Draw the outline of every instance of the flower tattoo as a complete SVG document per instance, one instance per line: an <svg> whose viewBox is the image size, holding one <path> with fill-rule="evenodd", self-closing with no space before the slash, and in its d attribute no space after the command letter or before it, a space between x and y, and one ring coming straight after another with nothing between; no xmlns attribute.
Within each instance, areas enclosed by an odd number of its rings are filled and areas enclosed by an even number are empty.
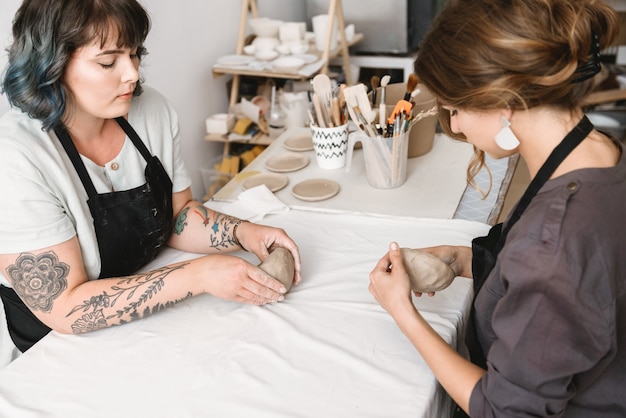
<svg viewBox="0 0 626 418"><path fill-rule="evenodd" d="M29 253L20 255L16 260L15 264L8 267L7 271L11 279L14 290L22 299L26 305L34 311L39 310L45 312L50 312L52 308L53 302L67 287L67 277L69 273L69 265L59 261L54 252L47 252L37 256Z"/></svg>

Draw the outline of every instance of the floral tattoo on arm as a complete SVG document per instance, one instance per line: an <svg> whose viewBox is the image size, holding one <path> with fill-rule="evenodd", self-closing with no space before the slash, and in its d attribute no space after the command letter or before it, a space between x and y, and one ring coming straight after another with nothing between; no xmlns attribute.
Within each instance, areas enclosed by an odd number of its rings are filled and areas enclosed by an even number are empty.
<svg viewBox="0 0 626 418"><path fill-rule="evenodd" d="M174 271L185 267L188 263L171 266L167 266L148 272L119 279L116 284L111 286L111 292L104 291L101 295L94 296L73 308L67 315L68 317L78 311L83 311L83 315L71 326L74 333L83 333L113 325L123 324L152 314L194 296L190 292L183 298L172 301L147 305L150 299L163 288L165 284L164 279ZM104 310L114 307L121 298L121 305L114 311L105 316ZM118 324L112 324L108 322L113 319L118 319ZM134 298L138 291L138 297Z"/></svg>
<svg viewBox="0 0 626 418"><path fill-rule="evenodd" d="M165 286L165 278L174 271L184 268L188 263L168 266L145 273L121 278L107 290L74 307L66 316L67 317L82 310L82 316L71 325L73 333L82 333L124 323L150 315L193 296L190 291L183 298L161 303L148 304L150 300ZM60 261L55 253L51 251L38 255L27 253L21 254L7 270L14 290L32 311L51 312L54 300L68 287L69 265ZM105 308L110 312L105 315ZM111 323L115 318L118 323Z"/></svg>
<svg viewBox="0 0 626 418"><path fill-rule="evenodd" d="M194 215L200 217L203 224L206 228L210 229L209 234L209 239L212 247L219 250L238 245L232 230L235 224L238 220L226 215L215 212L210 213L208 209L203 205L199 205L194 208L185 208L176 219L174 231L177 235L181 235L186 226L188 226L188 217Z"/></svg>

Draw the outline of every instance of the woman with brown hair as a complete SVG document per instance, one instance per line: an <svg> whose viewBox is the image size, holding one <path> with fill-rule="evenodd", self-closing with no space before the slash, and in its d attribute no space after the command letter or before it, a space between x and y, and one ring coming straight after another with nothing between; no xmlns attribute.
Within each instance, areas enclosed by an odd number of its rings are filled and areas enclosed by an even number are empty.
<svg viewBox="0 0 626 418"><path fill-rule="evenodd" d="M626 378L626 160L620 142L594 129L580 105L593 86L593 77L600 71L600 51L612 43L619 30L616 13L601 0L450 0L423 41L414 68L421 81L437 97L441 107L440 120L447 134L475 145L479 164L485 153L499 159L519 152L527 164L533 180L504 225L494 226L487 237L475 238L471 247L443 246L423 249L438 256L460 275L474 279L475 296L466 337L472 361L463 358L437 335L413 305L408 278L396 242L371 272L370 290L424 358L448 393L462 410L474 417L626 417L626 399L621 392Z"/></svg>

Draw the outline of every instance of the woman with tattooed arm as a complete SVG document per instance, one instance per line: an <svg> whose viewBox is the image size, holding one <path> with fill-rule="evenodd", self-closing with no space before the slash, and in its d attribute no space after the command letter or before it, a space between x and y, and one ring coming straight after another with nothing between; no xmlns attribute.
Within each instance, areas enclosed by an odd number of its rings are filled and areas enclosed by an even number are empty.
<svg viewBox="0 0 626 418"><path fill-rule="evenodd" d="M297 246L283 230L247 222L214 212L191 198L190 181L181 158L177 116L170 104L157 92L141 84L138 70L150 24L149 16L137 0L24 0L13 21L13 39L2 87L13 108L0 118L0 193L4 199L0 210L0 291L11 336L18 349L25 351L53 329L63 333L81 333L133 321L203 292L228 300L261 305L283 300L284 285L247 261L226 254L241 249L250 251L263 261L274 247L285 247L295 257L295 283L300 280L300 258ZM165 245L181 250L208 255L141 274L134 274L154 258Z"/></svg>

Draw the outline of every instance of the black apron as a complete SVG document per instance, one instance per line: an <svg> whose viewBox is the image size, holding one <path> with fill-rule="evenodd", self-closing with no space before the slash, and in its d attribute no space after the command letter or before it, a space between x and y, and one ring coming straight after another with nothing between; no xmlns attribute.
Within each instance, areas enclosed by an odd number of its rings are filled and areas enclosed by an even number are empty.
<svg viewBox="0 0 626 418"><path fill-rule="evenodd" d="M157 157L152 156L138 135L126 120L120 117L115 119L122 128L146 161L145 175L146 183L134 189L98 194L78 153L66 129L62 126L58 126L55 131L76 170L89 197L88 203L94 223L101 261L101 270L99 278L115 277L130 275L155 258L168 241L173 229L172 183L170 178ZM35 317L11 288L0 286L0 293L4 306L10 335L18 349L24 352L51 330Z"/></svg>
<svg viewBox="0 0 626 418"><path fill-rule="evenodd" d="M553 151L534 177L509 218L504 225L500 223L491 228L487 236L475 238L472 242L472 268L474 291L474 300L496 263L497 257L504 245L508 233L521 216L537 193L549 179L556 169L562 162L587 136L594 127L585 115L574 129L570 132ZM475 324L475 312L474 303L472 303L468 325L466 332L466 342L472 362L486 369L486 356L478 340Z"/></svg>

